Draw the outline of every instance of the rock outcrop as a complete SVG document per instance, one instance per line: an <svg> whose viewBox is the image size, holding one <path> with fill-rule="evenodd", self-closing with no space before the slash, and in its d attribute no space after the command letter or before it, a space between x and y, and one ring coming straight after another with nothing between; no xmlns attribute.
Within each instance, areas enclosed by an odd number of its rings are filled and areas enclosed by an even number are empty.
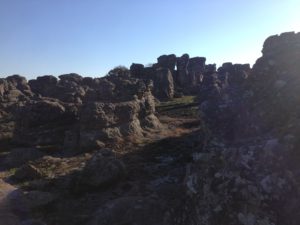
<svg viewBox="0 0 300 225"><path fill-rule="evenodd" d="M234 64L227 62L217 69L215 64L205 64L205 57L165 55L159 57L156 63L149 67L139 64L132 64L129 70L124 67L116 67L104 78L84 78L76 74L67 74L59 77L45 76L27 82L25 78L16 75L0 80L0 143L11 144L11 151L1 163L7 167L19 167L10 178L18 182L29 183L23 199L37 218L48 220L49 224L82 224L93 225L108 224L215 225L226 224L251 225L300 224L300 168L299 164L300 130L299 114L300 110L300 33L290 32L268 38L264 44L261 56L251 70L250 64ZM155 113L155 97L160 100L170 100L180 92L197 95L200 116L195 120L189 118L185 120L178 115L172 119L164 114L160 115L165 124L161 132L149 133L162 127ZM187 106L194 107L194 101L188 102L160 105L165 110L179 110ZM119 143L123 143L121 152L116 150ZM45 212L37 210L44 207L49 211ZM54 218L58 215L66 218ZM176 120L186 121L182 124Z"/></svg>
<svg viewBox="0 0 300 225"><path fill-rule="evenodd" d="M137 64L133 63L130 68L131 75L134 77L143 78L143 79L152 80L154 84L153 91L155 97L161 100L171 99L175 96L182 92L187 94L196 93L202 80L203 73L205 72L205 65L206 57L198 57L190 58L188 54L185 54L180 57L177 57L173 54L170 55L163 55L157 58L157 63L150 67L145 67L141 64Z"/></svg>
<svg viewBox="0 0 300 225"><path fill-rule="evenodd" d="M178 224L260 224L296 224L300 223L300 217L297 211L299 199L299 191L300 179L299 174L300 168L297 162L300 158L298 150L299 126L297 117L300 85L299 73L300 45L300 34L290 33L284 33L279 36L272 36L265 41L263 49L263 56L257 60L251 72L248 65L233 65L229 63L224 64L218 71L224 81L228 78L226 86L221 86L221 96L212 104L220 114L206 115L210 118L207 122L212 132L213 138L203 150L193 154L193 162L188 169L186 181L186 189L190 207L188 211L195 211L189 214L184 209L180 217L184 222ZM228 131L232 135L225 135Z"/></svg>
<svg viewBox="0 0 300 225"><path fill-rule="evenodd" d="M34 96L27 82L26 78L18 75L14 75L6 78L5 79L1 78L0 81L0 146L5 148L7 144L9 144L14 135L14 131L15 129L16 123L14 115L16 110L17 110L18 106L23 104L27 101Z"/></svg>
<svg viewBox="0 0 300 225"><path fill-rule="evenodd" d="M94 154L92 158L88 161L83 169L78 175L73 183L76 183L71 188L76 192L93 190L101 188L106 188L118 182L124 178L126 174L126 168L123 162L115 158L113 154L110 150L104 151L106 149L102 149L102 151Z"/></svg>
<svg viewBox="0 0 300 225"><path fill-rule="evenodd" d="M130 136L143 136L143 128L155 128L159 127L159 120L154 116L155 110L154 100L151 91L151 83L135 78L129 78L127 70L117 68L111 71L109 75L103 78L84 78L77 74L67 74L59 76L59 79L52 76L45 76L39 77L35 80L31 80L27 83L26 79L20 76L16 75L0 80L0 115L1 119L0 128L1 132L0 137L1 143L8 142L14 145L26 147L36 147L42 150L83 149L93 150L104 146L104 142L111 140L122 140L122 138ZM160 77L161 78L164 83L164 77Z"/></svg>

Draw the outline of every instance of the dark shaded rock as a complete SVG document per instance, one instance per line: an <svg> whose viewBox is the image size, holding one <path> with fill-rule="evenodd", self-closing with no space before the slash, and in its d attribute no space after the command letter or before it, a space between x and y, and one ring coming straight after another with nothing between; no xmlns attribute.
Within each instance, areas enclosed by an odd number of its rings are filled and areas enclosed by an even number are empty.
<svg viewBox="0 0 300 225"><path fill-rule="evenodd" d="M13 179L17 180L18 181L25 181L38 179L43 178L43 174L38 168L31 164L27 164L18 169L14 175L13 174Z"/></svg>
<svg viewBox="0 0 300 225"><path fill-rule="evenodd" d="M56 195L49 192L39 191L26 191L16 190L8 196L11 207L11 208L14 212L18 212L19 215L30 215L34 212L38 210L43 210L51 204L56 200ZM38 220L26 220L21 223L22 224L45 224Z"/></svg>
<svg viewBox="0 0 300 225"><path fill-rule="evenodd" d="M96 188L104 188L114 184L121 180L125 176L126 172L125 166L120 160L116 159L112 156L106 154L101 151L95 154L94 154L92 158L86 163L86 165L80 173L77 179L76 184L76 188L75 186L76 191L93 189Z"/></svg>
<svg viewBox="0 0 300 225"><path fill-rule="evenodd" d="M299 76L300 66L298 62L300 57L300 35L293 33L285 33L278 36L274 36L267 39L264 44L263 52L263 56L257 60L249 77L249 81L251 88L250 90L253 96L251 98L253 102L260 102L259 100L263 95L264 100L259 104L260 112L259 118L265 122L265 127L262 129L269 129L272 127L286 127L286 124L290 124L297 123L291 121L296 121L293 113L300 109L298 108L300 80L298 78ZM268 102L268 105L263 103Z"/></svg>
<svg viewBox="0 0 300 225"><path fill-rule="evenodd" d="M154 90L153 91L155 96L159 99L172 99L174 96L174 83L172 74L170 70L161 68L162 69L158 69L153 77L154 86Z"/></svg>
<svg viewBox="0 0 300 225"><path fill-rule="evenodd" d="M263 56L254 64L252 71L249 65L225 63L218 71L219 75L228 76L228 86L222 87L219 100L213 104L217 113L209 120L205 118L214 138L201 152L194 153L194 162L188 169L189 173L186 178L186 184L187 196L189 196L190 208L188 216L183 212L180 218L184 218L183 224L273 224L280 223L297 225L300 220L298 211L299 203L298 187L300 183L299 174L299 145L293 143L294 137L299 136L299 121L298 117L299 107L299 94L300 81L299 77L300 41L300 34L286 33L279 36L272 36L266 40L263 50ZM207 77L206 85L214 83L212 78ZM242 209L245 202L247 203L247 210ZM227 132L235 135L223 135Z"/></svg>
<svg viewBox="0 0 300 225"><path fill-rule="evenodd" d="M83 77L82 81L82 85L85 85L89 87L93 87L94 82L94 78L90 77Z"/></svg>
<svg viewBox="0 0 300 225"><path fill-rule="evenodd" d="M227 84L232 85L243 85L243 84L248 77L251 71L250 65L248 64L239 64L225 63L221 66L223 67L218 68L218 73L219 77L222 82L227 82Z"/></svg>
<svg viewBox="0 0 300 225"><path fill-rule="evenodd" d="M39 220L31 219L23 221L22 221L20 225L46 225L46 224Z"/></svg>
<svg viewBox="0 0 300 225"><path fill-rule="evenodd" d="M59 76L59 80L60 78L59 82L65 84L70 82L74 82L78 84L80 84L83 78L79 75L75 73L72 73L68 74L64 74Z"/></svg>
<svg viewBox="0 0 300 225"><path fill-rule="evenodd" d="M209 64L205 66L205 74L210 75L208 74L212 74L216 72L216 64Z"/></svg>
<svg viewBox="0 0 300 225"><path fill-rule="evenodd" d="M205 64L206 58L202 57L193 57L195 58L190 58L188 66L188 76L189 84L190 86L194 86L198 84L202 81L202 77L205 70Z"/></svg>
<svg viewBox="0 0 300 225"><path fill-rule="evenodd" d="M34 148L18 148L16 149L12 149L8 156L5 159L3 163L8 167L10 168L14 167L18 167L32 160L34 160L43 157L44 154L38 150Z"/></svg>
<svg viewBox="0 0 300 225"><path fill-rule="evenodd" d="M144 73L144 65L142 64L137 64L133 63L130 67L130 72L133 77L138 77L142 78Z"/></svg>
<svg viewBox="0 0 300 225"><path fill-rule="evenodd" d="M109 202L97 211L94 216L88 224L89 225L107 225L112 224L116 225L127 224L141 224L146 225L161 224L165 224L165 217L163 207L161 203L156 199L152 199L148 197L124 197Z"/></svg>
<svg viewBox="0 0 300 225"><path fill-rule="evenodd" d="M189 55L187 54L185 54L180 57L177 58L177 71L176 82L179 86L183 86L186 85L188 78L187 80L188 71Z"/></svg>
<svg viewBox="0 0 300 225"><path fill-rule="evenodd" d="M156 66L159 67L166 68L170 70L171 72L175 70L176 62L176 55L172 54L170 55L163 55L157 58L157 62L158 62Z"/></svg>
<svg viewBox="0 0 300 225"><path fill-rule="evenodd" d="M38 101L33 101L27 102L24 106L20 107L17 113L16 118L17 125L16 125L13 142L28 146L32 146L63 145L64 139L64 133L72 123L76 122L76 109L72 108L72 106L64 105L60 102L56 100L50 99L42 99Z"/></svg>
<svg viewBox="0 0 300 225"><path fill-rule="evenodd" d="M81 103L82 99L85 94L85 88L81 84L83 79L80 75L76 74L67 74L59 76L60 80L53 76L48 76L50 75L39 77L35 80L29 80L29 84L33 92L42 96L45 97L55 98L65 102L76 103Z"/></svg>
<svg viewBox="0 0 300 225"><path fill-rule="evenodd" d="M118 66L108 72L107 76L122 78L128 79L130 76L130 71L127 67L123 66Z"/></svg>
<svg viewBox="0 0 300 225"><path fill-rule="evenodd" d="M52 92L54 92L56 87L58 83L58 79L55 77L50 75L47 75L38 77L34 80L29 80L28 84L33 92L41 95L47 97L51 97Z"/></svg>

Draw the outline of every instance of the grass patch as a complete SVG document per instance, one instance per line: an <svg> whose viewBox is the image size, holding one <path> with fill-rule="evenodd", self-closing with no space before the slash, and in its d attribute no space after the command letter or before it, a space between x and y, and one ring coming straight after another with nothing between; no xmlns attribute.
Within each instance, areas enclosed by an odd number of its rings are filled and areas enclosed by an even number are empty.
<svg viewBox="0 0 300 225"><path fill-rule="evenodd" d="M14 175L16 172L18 168L11 168L10 170L9 168L8 174L10 175Z"/></svg>
<svg viewBox="0 0 300 225"><path fill-rule="evenodd" d="M196 96L186 96L179 98L175 98L169 101L164 102L160 102L156 107L157 112L162 115L166 115L172 117L194 117L192 118L198 117L198 104L196 101Z"/></svg>

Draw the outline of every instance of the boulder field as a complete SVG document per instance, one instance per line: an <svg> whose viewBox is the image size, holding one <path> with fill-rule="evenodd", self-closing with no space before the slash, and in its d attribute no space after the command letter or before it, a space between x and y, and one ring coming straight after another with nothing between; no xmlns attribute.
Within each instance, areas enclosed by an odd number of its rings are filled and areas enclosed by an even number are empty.
<svg viewBox="0 0 300 225"><path fill-rule="evenodd" d="M43 76L27 81L23 76L15 75L0 79L0 155L2 187L11 187L0 199L0 210L22 224L73 225L224 225L276 225L283 224L300 225L300 153L300 118L300 33L289 32L267 38L263 45L262 55L251 68L249 64L234 64L227 62L218 68L213 64L206 65L206 57L191 57L187 53L178 58L175 54L158 56L156 63L149 66L133 63L130 68L117 67L101 78L82 77L76 73L58 76Z"/></svg>

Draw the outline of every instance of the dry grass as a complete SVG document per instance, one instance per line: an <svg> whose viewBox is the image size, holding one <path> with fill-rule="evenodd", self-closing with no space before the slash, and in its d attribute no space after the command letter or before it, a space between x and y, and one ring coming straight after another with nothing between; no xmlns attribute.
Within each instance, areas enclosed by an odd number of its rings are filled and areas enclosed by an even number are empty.
<svg viewBox="0 0 300 225"><path fill-rule="evenodd" d="M179 98L175 98L169 101L164 102L160 102L156 107L157 111L160 115L165 115L173 117L189 117L196 118L198 115L198 105L196 101L196 96L186 96Z"/></svg>

